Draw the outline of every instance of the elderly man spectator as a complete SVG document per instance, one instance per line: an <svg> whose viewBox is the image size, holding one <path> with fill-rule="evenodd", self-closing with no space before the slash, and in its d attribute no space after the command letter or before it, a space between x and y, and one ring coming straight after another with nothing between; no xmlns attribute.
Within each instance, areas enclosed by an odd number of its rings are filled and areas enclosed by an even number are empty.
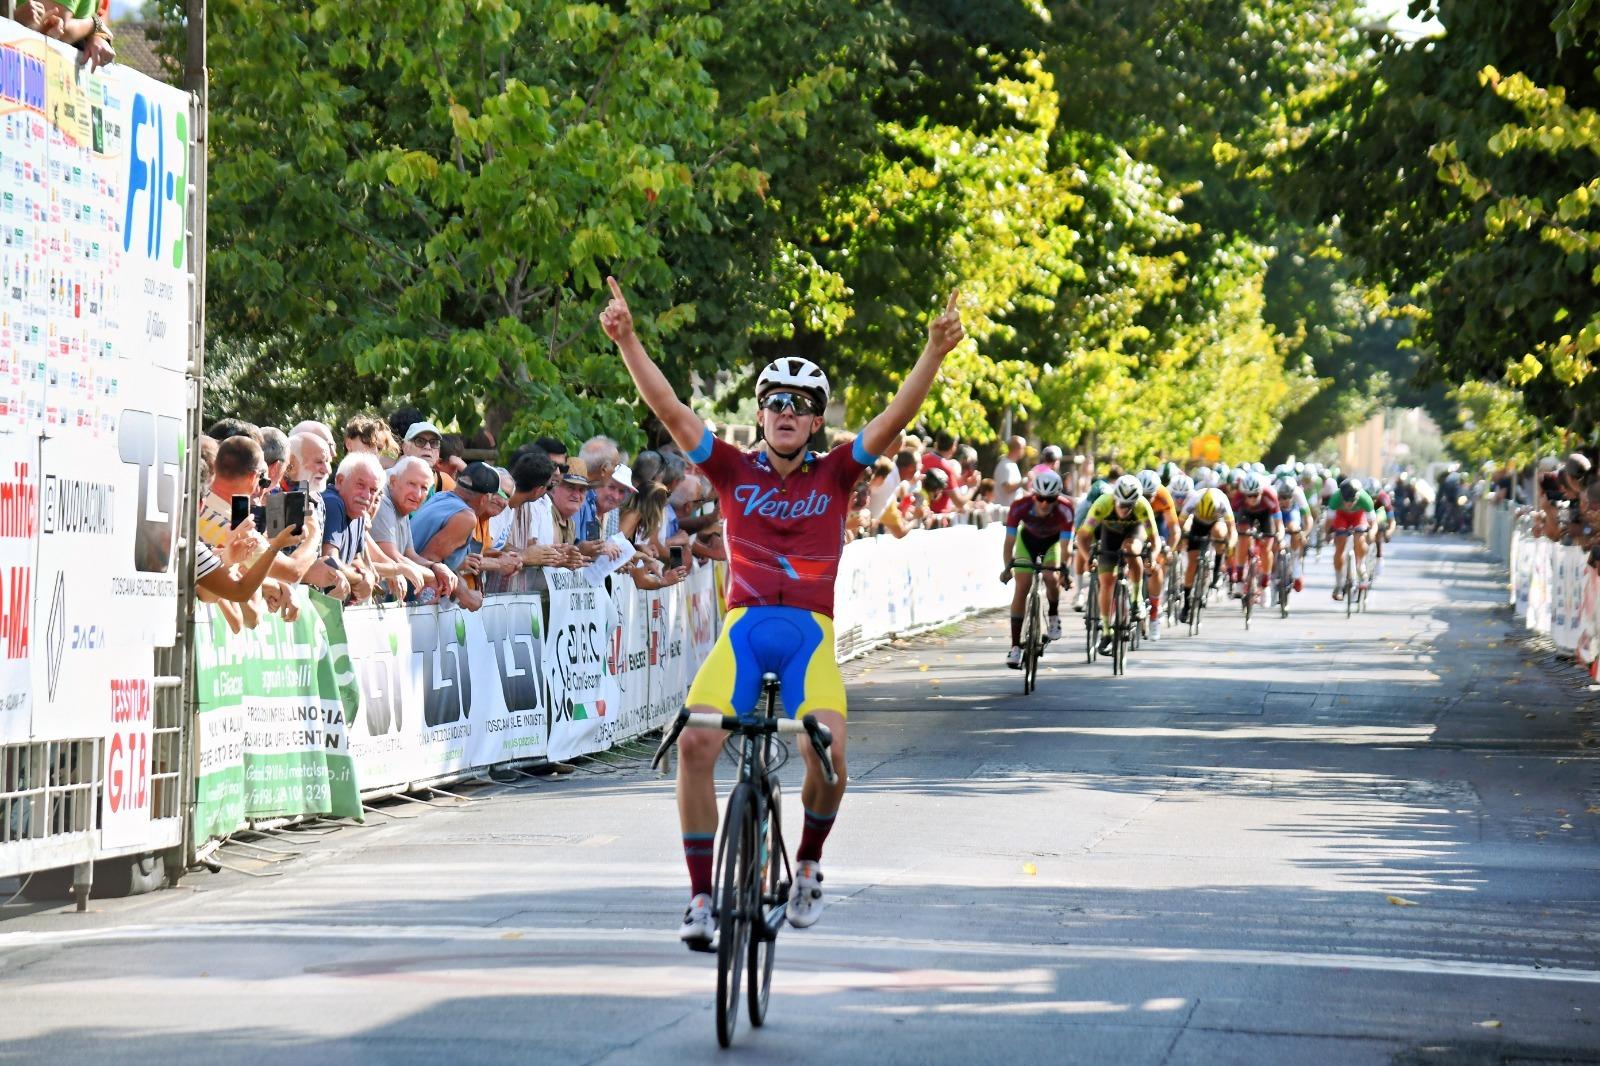
<svg viewBox="0 0 1600 1066"><path fill-rule="evenodd" d="M327 444L330 455L335 454L337 449L337 441L330 426L323 422L315 420L305 420L296 424L289 432L290 437L303 433L308 433L318 437Z"/></svg>
<svg viewBox="0 0 1600 1066"><path fill-rule="evenodd" d="M476 575L471 582L474 588L484 592L488 578L498 579L520 572L522 568L521 554L514 549L502 550L503 537L495 530L498 520L510 518L510 498L514 485L507 474L498 468L491 467L498 480L496 491L488 495L483 512L471 537L478 547L476 565L468 569L475 569Z"/></svg>
<svg viewBox="0 0 1600 1066"><path fill-rule="evenodd" d="M597 488L609 483L611 470L622 462L623 458L616 442L607 437L597 436L585 442L580 449L578 457L584 464L587 472ZM577 529L581 542L592 542L601 540L616 534L619 515L613 508L609 524L601 520L596 491L590 491L577 517Z"/></svg>
<svg viewBox="0 0 1600 1066"><path fill-rule="evenodd" d="M414 456L425 461L435 473L431 492L449 492L454 486L454 477L438 472L438 466L444 433L429 421L419 420L411 424L405 432L400 449L403 456Z"/></svg>
<svg viewBox="0 0 1600 1066"><path fill-rule="evenodd" d="M482 463L471 463L465 470L453 489L434 493L412 517L412 534L421 554L427 561L442 562L462 578L476 576L481 559L472 536L480 521L490 514L490 498L499 492L499 476L492 467ZM467 610L477 610L482 604L482 593L463 582L456 589L456 601Z"/></svg>
<svg viewBox="0 0 1600 1066"><path fill-rule="evenodd" d="M398 575L413 589L429 588L447 598L455 593L457 576L443 563L426 559L416 549L412 534L411 517L427 499L433 476L431 468L421 459L411 456L400 459L388 472L387 483L368 534L373 545L398 570ZM407 598L403 589L394 588L398 598Z"/></svg>
<svg viewBox="0 0 1600 1066"><path fill-rule="evenodd" d="M364 453L351 453L340 463L333 488L324 492L325 520L323 532L323 560L343 574L350 583L350 599L358 603L371 597L378 576L365 556L370 514L384 483L384 473L375 456Z"/></svg>
<svg viewBox="0 0 1600 1066"><path fill-rule="evenodd" d="M282 431L272 427L263 427L258 431L264 460L267 467L267 475L272 485L276 485L281 481L288 457L288 438Z"/></svg>
<svg viewBox="0 0 1600 1066"><path fill-rule="evenodd" d="M1007 443L1007 451L997 464L993 473L994 489L994 504L1007 509L1020 493L1024 482L1021 466L1025 456L1027 444L1023 436L1012 436Z"/></svg>
<svg viewBox="0 0 1600 1066"><path fill-rule="evenodd" d="M564 471L559 472L550 490L549 498L551 502L555 542L564 545L579 545L577 522L578 513L593 486L587 466L581 458L570 458ZM588 554L584 557L591 560L594 554Z"/></svg>

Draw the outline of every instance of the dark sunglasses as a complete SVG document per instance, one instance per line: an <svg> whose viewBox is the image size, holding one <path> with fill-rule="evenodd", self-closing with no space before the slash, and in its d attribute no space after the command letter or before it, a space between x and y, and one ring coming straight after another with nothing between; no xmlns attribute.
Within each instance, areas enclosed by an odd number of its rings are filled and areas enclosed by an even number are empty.
<svg viewBox="0 0 1600 1066"><path fill-rule="evenodd" d="M802 416L817 414L814 401L805 394L789 392L774 392L767 395L761 402L762 409L774 413L789 411Z"/></svg>
<svg viewBox="0 0 1600 1066"><path fill-rule="evenodd" d="M268 488L273 484L272 479L268 476L266 470L257 470L257 476L258 488Z"/></svg>

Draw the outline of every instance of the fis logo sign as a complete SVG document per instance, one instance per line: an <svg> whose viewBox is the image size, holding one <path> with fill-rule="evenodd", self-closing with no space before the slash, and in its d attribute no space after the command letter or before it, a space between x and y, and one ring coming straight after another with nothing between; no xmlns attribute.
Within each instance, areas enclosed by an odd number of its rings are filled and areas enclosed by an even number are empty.
<svg viewBox="0 0 1600 1066"><path fill-rule="evenodd" d="M141 93L134 93L130 113L128 154L129 165L124 226L124 252L141 254L150 260L179 269L185 264L186 204L189 163L189 116L185 109L168 109Z"/></svg>

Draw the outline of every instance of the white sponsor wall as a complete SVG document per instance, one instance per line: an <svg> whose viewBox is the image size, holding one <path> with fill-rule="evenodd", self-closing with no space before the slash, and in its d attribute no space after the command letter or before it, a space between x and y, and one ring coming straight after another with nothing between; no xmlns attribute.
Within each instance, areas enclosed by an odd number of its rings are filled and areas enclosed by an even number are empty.
<svg viewBox="0 0 1600 1066"><path fill-rule="evenodd" d="M177 605L177 548L186 461L187 367L192 316L187 223L192 122L189 95L117 65L90 73L74 50L0 19L0 743L101 738L103 846L135 846L150 816L152 648L173 643Z"/></svg>

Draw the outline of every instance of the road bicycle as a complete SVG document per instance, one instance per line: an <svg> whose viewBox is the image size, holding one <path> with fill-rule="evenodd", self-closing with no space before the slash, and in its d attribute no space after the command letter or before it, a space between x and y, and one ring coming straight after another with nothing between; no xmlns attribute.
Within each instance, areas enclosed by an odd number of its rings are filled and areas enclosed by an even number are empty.
<svg viewBox="0 0 1600 1066"><path fill-rule="evenodd" d="M1030 694L1036 687L1038 663L1045 647L1049 642L1046 632L1047 622L1045 613L1043 589L1044 582L1043 575L1052 572L1066 574L1062 566L1046 566L1019 564L1014 564L1013 570L1028 570L1038 575L1032 582L1027 595L1021 636L1023 655L1024 695Z"/></svg>
<svg viewBox="0 0 1600 1066"><path fill-rule="evenodd" d="M1164 609L1166 626L1169 630L1177 624L1178 606L1186 568L1187 553L1182 549L1181 539L1178 547L1169 547L1166 579L1164 585L1165 598Z"/></svg>
<svg viewBox="0 0 1600 1066"><path fill-rule="evenodd" d="M1249 628L1253 605L1259 591L1260 581L1260 542L1272 538L1272 534L1256 528L1240 530L1240 536L1254 542L1247 546L1245 563L1241 588L1241 598L1245 630Z"/></svg>
<svg viewBox="0 0 1600 1066"><path fill-rule="evenodd" d="M1137 649L1140 637L1139 627L1134 616L1134 591L1128 575L1127 556L1119 547L1115 552L1115 568L1113 572L1113 612L1111 628L1112 638L1112 667L1114 676L1121 676L1125 672L1126 653L1131 649ZM1105 560L1111 553L1102 548L1101 559Z"/></svg>
<svg viewBox="0 0 1600 1066"><path fill-rule="evenodd" d="M1195 579L1190 598L1189 632L1191 636L1199 635L1202 612L1209 607L1210 596L1220 575L1220 561L1217 556L1215 542L1208 536L1196 556Z"/></svg>
<svg viewBox="0 0 1600 1066"><path fill-rule="evenodd" d="M1369 582L1364 572L1357 576L1358 565L1355 559L1354 549L1352 545L1348 550L1348 557L1342 571L1341 593L1346 607L1347 619L1357 612L1366 610L1366 598L1369 586ZM1357 533L1365 533L1363 529L1341 529L1332 531L1332 537L1345 538Z"/></svg>
<svg viewBox="0 0 1600 1066"><path fill-rule="evenodd" d="M1281 543L1275 559L1273 578L1274 598L1279 608L1281 618L1287 618L1289 614L1289 597L1293 590L1295 554L1292 548L1285 548Z"/></svg>
<svg viewBox="0 0 1600 1066"><path fill-rule="evenodd" d="M1086 603L1084 624L1086 641L1086 654L1088 663L1092 665L1098 657L1098 643L1102 628L1100 615L1098 573L1092 564L1084 574Z"/></svg>
<svg viewBox="0 0 1600 1066"><path fill-rule="evenodd" d="M781 831L781 789L776 773L787 759L788 751L776 734L805 734L818 756L828 785L838 781L829 752L832 733L811 714L797 720L778 717L779 676L768 672L761 677L766 715L747 718L682 710L662 738L651 765L658 770L685 728L721 729L737 736L739 747L737 783L729 795L718 844L713 906L717 922L717 983L716 1024L719 1046L730 1047L737 1023L743 969L749 967L745 995L751 1026L758 1027L765 1022L774 965L775 944L795 877Z"/></svg>

